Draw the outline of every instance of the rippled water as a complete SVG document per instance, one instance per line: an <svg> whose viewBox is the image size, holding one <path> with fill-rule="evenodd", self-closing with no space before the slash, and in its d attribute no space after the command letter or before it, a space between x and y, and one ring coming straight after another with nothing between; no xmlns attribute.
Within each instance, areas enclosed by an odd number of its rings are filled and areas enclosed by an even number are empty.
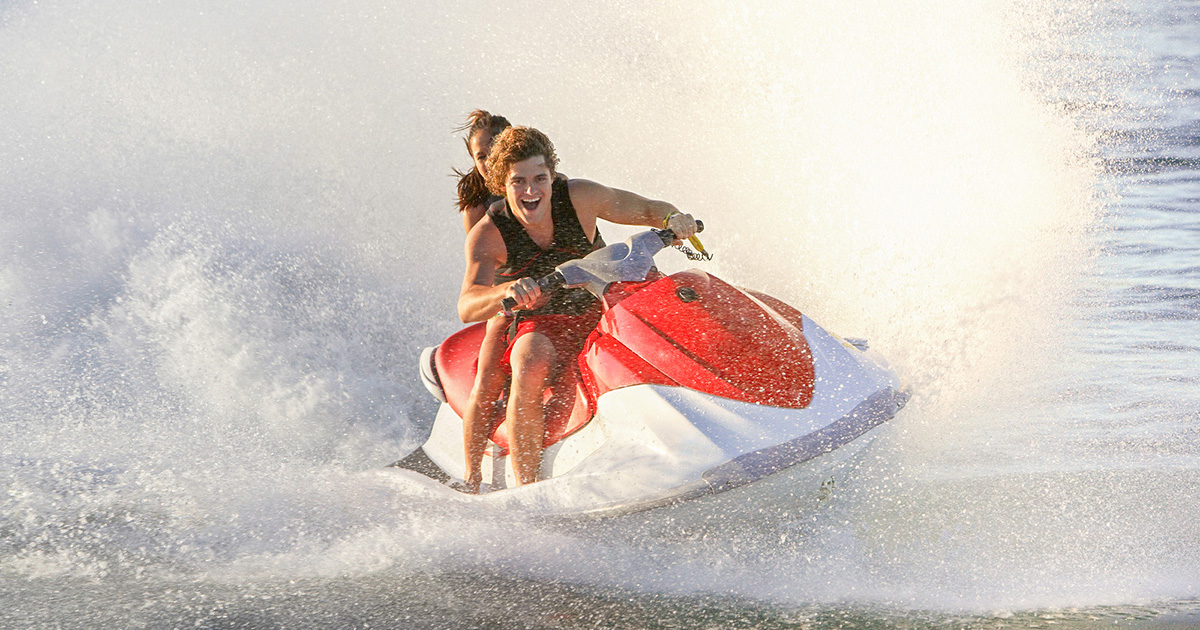
<svg viewBox="0 0 1200 630"><path fill-rule="evenodd" d="M780 5L556 6L520 2L486 14L467 2L403 7L365 2L73 6L8 0L0 6L0 322L0 627L297 627L1180 628L1200 626L1200 85L1200 2L1167 1ZM462 262L449 167L467 163L452 130L462 113L484 106L549 132L568 172L669 200L706 220L717 275L785 298L840 334L868 337L914 385L914 399L822 502L793 494L786 475L697 505L587 525L550 524L444 497L381 467L421 441L433 409L412 368L418 351L457 328L452 307Z"/></svg>

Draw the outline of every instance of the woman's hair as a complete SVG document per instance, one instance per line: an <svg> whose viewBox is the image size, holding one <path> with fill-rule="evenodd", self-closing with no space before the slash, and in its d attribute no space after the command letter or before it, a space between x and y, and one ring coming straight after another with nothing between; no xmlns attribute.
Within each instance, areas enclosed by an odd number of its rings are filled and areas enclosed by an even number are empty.
<svg viewBox="0 0 1200 630"><path fill-rule="evenodd" d="M485 180L474 166L466 174L454 168L454 172L459 178L457 189L458 196L457 205L460 212L470 207L486 203L490 195ZM494 115L484 110L477 109L469 114L465 123L455 131L467 131L464 141L470 152L470 138L482 131L486 131L494 136L512 125L504 116Z"/></svg>
<svg viewBox="0 0 1200 630"><path fill-rule="evenodd" d="M546 135L536 129L529 127L509 127L494 139L492 148L487 159L487 187L493 194L504 195L506 179L512 164L539 155L543 156L552 178L557 176L556 168L558 160L552 143Z"/></svg>

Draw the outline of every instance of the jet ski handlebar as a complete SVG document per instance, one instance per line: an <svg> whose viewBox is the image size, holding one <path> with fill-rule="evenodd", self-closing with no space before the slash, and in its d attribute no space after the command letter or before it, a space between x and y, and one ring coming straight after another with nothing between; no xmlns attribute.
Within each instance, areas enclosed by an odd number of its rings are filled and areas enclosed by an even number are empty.
<svg viewBox="0 0 1200 630"><path fill-rule="evenodd" d="M668 229L652 229L651 231L659 235L662 239L665 246L670 246L676 239L674 232ZM696 220L696 233L703 232L704 228L703 222L700 220Z"/></svg>
<svg viewBox="0 0 1200 630"><path fill-rule="evenodd" d="M539 287L543 293L550 294L565 286L566 280L561 271L555 271L537 280ZM650 231L661 237L664 247L669 246L677 240L674 232L668 229L651 229ZM504 314L511 314L517 303L514 298L507 297L502 300L501 307ZM696 220L697 233L702 232L704 228L702 221Z"/></svg>
<svg viewBox="0 0 1200 630"><path fill-rule="evenodd" d="M550 274L540 278L537 282L542 292L547 295L556 291L565 285L565 279L563 275L560 271L556 270ZM511 314L517 303L515 299L510 297L503 298L501 306L504 314Z"/></svg>

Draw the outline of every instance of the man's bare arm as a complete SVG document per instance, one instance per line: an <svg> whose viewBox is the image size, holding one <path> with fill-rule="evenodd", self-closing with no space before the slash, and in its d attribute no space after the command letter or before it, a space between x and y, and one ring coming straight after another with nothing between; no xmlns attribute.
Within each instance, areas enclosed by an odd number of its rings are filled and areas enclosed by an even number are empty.
<svg viewBox="0 0 1200 630"><path fill-rule="evenodd" d="M465 323L483 321L497 313L510 283L494 285L495 270L504 262L505 249L503 239L498 230L485 215L468 234L465 247L466 268L457 306L459 317Z"/></svg>
<svg viewBox="0 0 1200 630"><path fill-rule="evenodd" d="M679 211L673 204L663 201L649 199L635 193L609 187L587 180L574 179L570 181L571 198L586 232L590 235L594 234L595 219L601 218L614 223L662 228L666 220L671 217L671 229L681 238L686 238L695 233L695 224L691 217Z"/></svg>

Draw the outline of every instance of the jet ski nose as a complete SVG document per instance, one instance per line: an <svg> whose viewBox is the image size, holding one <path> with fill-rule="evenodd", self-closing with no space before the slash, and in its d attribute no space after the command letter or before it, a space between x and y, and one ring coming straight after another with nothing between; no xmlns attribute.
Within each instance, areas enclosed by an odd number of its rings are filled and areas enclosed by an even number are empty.
<svg viewBox="0 0 1200 630"><path fill-rule="evenodd" d="M447 398L436 369L434 358L436 347L426 347L421 353L419 359L419 369L422 382L428 391L438 400L443 403L447 402Z"/></svg>

